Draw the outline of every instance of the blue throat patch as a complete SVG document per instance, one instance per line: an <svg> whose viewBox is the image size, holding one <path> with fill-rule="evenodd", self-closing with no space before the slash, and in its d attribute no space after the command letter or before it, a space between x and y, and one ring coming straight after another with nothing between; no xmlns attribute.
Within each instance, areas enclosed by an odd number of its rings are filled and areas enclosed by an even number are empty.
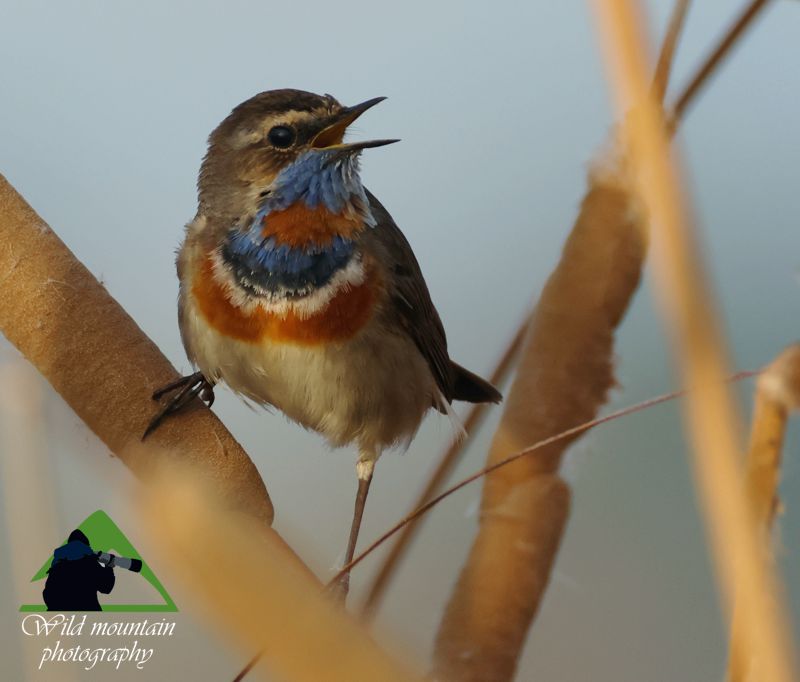
<svg viewBox="0 0 800 682"><path fill-rule="evenodd" d="M280 172L272 184L269 194L262 205L262 211L283 210L301 199L310 209L322 205L332 213L339 214L348 209L355 210L368 226L375 226L375 221L369 208L369 203L359 176L358 155L354 154L341 155L336 149L308 150Z"/></svg>
<svg viewBox="0 0 800 682"><path fill-rule="evenodd" d="M237 226L229 232L220 249L220 255L237 285L251 296L271 298L300 298L327 284L336 272L347 266L354 254L355 246L353 241L337 235L326 245L309 244L303 247L291 247L277 243L273 237L262 233L265 218L270 212L284 210L300 200L313 209L321 205L332 213L339 215L346 211L354 211L369 228L375 224L364 189L359 178L357 157L352 155L342 156L334 150L307 151L279 173L259 209L249 224Z"/></svg>
<svg viewBox="0 0 800 682"><path fill-rule="evenodd" d="M329 245L322 247L311 246L303 248L292 248L285 245L277 245L272 237L253 242L250 233L232 230L222 247L221 255L237 284L251 296L260 297L272 297L276 295L287 298L299 298L328 283L335 273L346 266L354 254L354 241L336 236Z"/></svg>

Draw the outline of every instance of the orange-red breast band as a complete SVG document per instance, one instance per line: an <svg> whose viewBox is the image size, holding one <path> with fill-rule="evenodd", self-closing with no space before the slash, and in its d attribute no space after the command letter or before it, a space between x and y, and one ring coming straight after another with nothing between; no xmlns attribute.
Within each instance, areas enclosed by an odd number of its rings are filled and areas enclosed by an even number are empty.
<svg viewBox="0 0 800 682"><path fill-rule="evenodd" d="M246 342L276 341L312 346L352 338L371 318L376 301L377 286L377 274L369 267L364 283L351 287L343 287L319 313L303 319L290 310L285 316L280 316L256 306L248 313L232 303L224 287L215 277L213 260L208 255L193 280L192 293L198 309L208 324L221 334Z"/></svg>
<svg viewBox="0 0 800 682"><path fill-rule="evenodd" d="M299 201L280 211L270 211L263 219L262 234L265 238L273 237L277 245L286 245L293 248L307 246L311 244L323 247L329 245L336 235L346 239L352 239L364 226L362 219L332 213L322 204L310 209L303 201Z"/></svg>

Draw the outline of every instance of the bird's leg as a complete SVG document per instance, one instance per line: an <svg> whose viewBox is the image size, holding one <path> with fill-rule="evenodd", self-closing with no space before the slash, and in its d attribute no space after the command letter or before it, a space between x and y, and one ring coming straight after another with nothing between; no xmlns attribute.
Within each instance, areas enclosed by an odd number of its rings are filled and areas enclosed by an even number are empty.
<svg viewBox="0 0 800 682"><path fill-rule="evenodd" d="M373 474L376 457L372 452L362 452L356 465L358 485L351 528L343 565L347 566L352 560L354 556L365 506ZM334 593L337 599L344 605L349 591L349 571L343 575L338 583L334 588Z"/></svg>
<svg viewBox="0 0 800 682"><path fill-rule="evenodd" d="M146 439L167 417L181 410L193 401L198 396L208 407L212 406L214 399L213 384L208 381L201 372L196 372L169 383L156 391L152 395L152 400L158 400L165 395L175 392L166 404L153 418L148 425L141 439Z"/></svg>

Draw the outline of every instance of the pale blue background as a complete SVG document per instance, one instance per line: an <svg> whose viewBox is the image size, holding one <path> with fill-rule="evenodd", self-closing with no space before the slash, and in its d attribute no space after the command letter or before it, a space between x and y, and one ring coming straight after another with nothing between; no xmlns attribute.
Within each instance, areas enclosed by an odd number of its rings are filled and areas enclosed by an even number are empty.
<svg viewBox="0 0 800 682"><path fill-rule="evenodd" d="M584 190L586 165L607 137L612 118L590 13L583 2L259 2L6 2L0 9L0 169L179 367L188 370L176 329L174 258L183 224L195 214L195 177L207 135L235 104L264 89L291 87L331 93L347 104L385 94L388 99L358 122L357 137L402 137L401 144L364 153L364 182L387 206L414 246L448 331L453 356L476 371L485 372L540 289L555 262ZM677 406L670 404L598 429L567 460L566 471L574 487L574 510L548 596L524 655L519 679L580 681L721 680L726 642L695 503ZM800 93L797 41L800 13L797 3L777 2L692 111L680 137L707 256L720 297L736 368L756 368L798 336ZM354 489L351 452L325 453L318 438L281 418L252 412L222 390L215 409L253 456L266 481L277 510L277 527L323 576L329 575L345 540ZM451 583L473 537L478 488L474 486L438 507L397 582L379 621L385 635L424 666ZM44 414L60 526L66 530L100 506L109 511L138 547L147 545L122 498L128 477L53 393ZM619 333L617 407L675 388L675 378L650 291L645 285ZM195 623L192 599L160 573L182 607L180 637L161 646L143 674L119 673L119 679L166 679L177 672L198 680L224 680L243 658ZM388 456L379 464L362 538L371 539L402 514L448 436L447 421L431 418L406 456ZM787 443L780 558L797 614L800 610L800 439L795 426ZM679 86L742 2L697 2L676 61ZM18 583L4 585L0 599L3 664L15 680L32 669L18 649ZM490 428L458 470L463 475L481 466ZM651 25L660 29L672 3L649 1ZM0 559L3 574L27 572L17 554ZM364 584L367 567L354 576L355 596ZM50 551L50 538L31 538L31 545Z"/></svg>

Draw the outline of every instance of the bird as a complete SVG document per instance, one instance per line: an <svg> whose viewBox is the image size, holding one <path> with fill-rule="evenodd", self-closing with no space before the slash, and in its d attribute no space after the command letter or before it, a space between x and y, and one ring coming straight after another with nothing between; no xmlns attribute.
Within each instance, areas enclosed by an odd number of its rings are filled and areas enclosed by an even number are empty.
<svg viewBox="0 0 800 682"><path fill-rule="evenodd" d="M183 345L195 372L164 386L152 395L157 400L168 399L146 428L146 437L165 419L198 398L212 405L215 385L223 383L246 400L279 411L306 428L320 433L333 448L355 444L358 488L343 565L352 561L375 464L384 450L409 445L426 413L432 409L452 416L452 401L499 403L502 395L488 382L450 359L443 326L412 248L383 205L361 184L360 157L364 150L392 144L396 139L343 142L349 125L386 97L378 97L347 107L333 97L289 88L262 92L239 104L211 133L198 178L198 210L187 227L176 260L179 283L178 321ZM343 575L340 593L347 595L350 574Z"/></svg>

